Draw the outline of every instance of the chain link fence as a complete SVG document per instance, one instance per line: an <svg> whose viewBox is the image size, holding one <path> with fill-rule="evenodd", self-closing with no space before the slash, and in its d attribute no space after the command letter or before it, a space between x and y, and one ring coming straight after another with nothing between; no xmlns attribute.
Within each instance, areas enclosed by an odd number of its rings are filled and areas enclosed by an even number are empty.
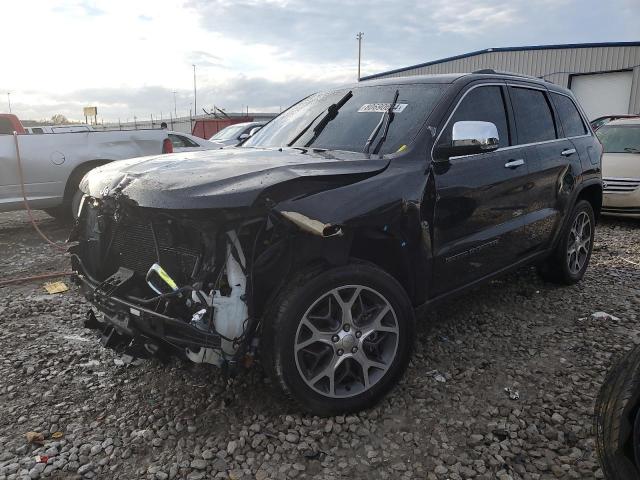
<svg viewBox="0 0 640 480"><path fill-rule="evenodd" d="M95 130L125 130L148 129L158 129L162 128L162 123L166 123L168 130L190 134L193 132L193 128L197 120L223 119L224 117L209 115L197 115L199 116L168 117L170 118L160 117L150 117L147 119L139 119L135 116L133 121L123 122L105 122L94 125L92 125ZM266 121L270 120L278 114L272 113L252 113L248 114L236 113L227 114L230 118L245 117L249 116L254 121Z"/></svg>

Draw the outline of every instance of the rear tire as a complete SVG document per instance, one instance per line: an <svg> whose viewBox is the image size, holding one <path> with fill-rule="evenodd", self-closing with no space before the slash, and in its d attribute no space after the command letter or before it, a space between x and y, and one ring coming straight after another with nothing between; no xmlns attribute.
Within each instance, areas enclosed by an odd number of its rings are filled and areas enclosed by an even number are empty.
<svg viewBox="0 0 640 480"><path fill-rule="evenodd" d="M74 222L77 218L79 206L83 196L83 192L80 190L79 185L84 176L92 169L100 166L95 164L92 166L86 166L74 172L68 180L65 190L63 202L61 206L51 209L44 210L45 212L60 221L67 222Z"/></svg>
<svg viewBox="0 0 640 480"><path fill-rule="evenodd" d="M80 204L84 195L82 191L81 191L77 185L74 192L70 200L68 209L69 217L75 221L78 217L78 212Z"/></svg>
<svg viewBox="0 0 640 480"><path fill-rule="evenodd" d="M69 220L68 216L68 212L66 212L62 206L60 207L52 208L43 210L50 216L59 221L64 222L68 221Z"/></svg>
<svg viewBox="0 0 640 480"><path fill-rule="evenodd" d="M590 203L585 200L580 200L576 204L570 214L557 245L551 256L538 267L538 272L544 280L565 285L571 285L580 281L586 272L592 252L595 230L595 219L593 209Z"/></svg>
<svg viewBox="0 0 640 480"><path fill-rule="evenodd" d="M362 410L375 404L394 386L405 370L409 360L415 331L413 308L404 290L394 278L374 265L354 263L322 271L318 269L295 276L279 295L265 316L262 350L263 363L270 377L306 411L323 416Z"/></svg>
<svg viewBox="0 0 640 480"><path fill-rule="evenodd" d="M640 345L623 357L610 371L607 375L598 396L595 409L594 422L597 450L601 465L607 479L626 480L632 480L640 478L639 458L640 436Z"/></svg>

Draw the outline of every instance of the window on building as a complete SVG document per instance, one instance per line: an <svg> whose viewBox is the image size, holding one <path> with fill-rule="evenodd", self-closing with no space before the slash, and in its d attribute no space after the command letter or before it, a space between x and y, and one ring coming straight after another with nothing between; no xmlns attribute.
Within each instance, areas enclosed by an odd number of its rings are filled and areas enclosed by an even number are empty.
<svg viewBox="0 0 640 480"><path fill-rule="evenodd" d="M563 127L565 136L568 137L583 135L587 133L587 129L577 108L572 100L567 96L554 93L550 93L552 98L557 112Z"/></svg>
<svg viewBox="0 0 640 480"><path fill-rule="evenodd" d="M551 140L557 138L553 115L544 91L526 88L511 87L510 91L518 135L518 144L525 144Z"/></svg>

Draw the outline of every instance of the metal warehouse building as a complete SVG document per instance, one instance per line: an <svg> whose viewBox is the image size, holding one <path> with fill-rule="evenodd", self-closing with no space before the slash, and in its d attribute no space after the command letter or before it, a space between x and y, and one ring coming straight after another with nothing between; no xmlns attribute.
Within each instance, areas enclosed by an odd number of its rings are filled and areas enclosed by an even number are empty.
<svg viewBox="0 0 640 480"><path fill-rule="evenodd" d="M367 76L361 80L417 75L468 72L484 69L514 72L542 78L571 89L578 99L591 120L603 115L614 114L640 113L640 42L617 42L514 47L510 48L491 48Z"/></svg>

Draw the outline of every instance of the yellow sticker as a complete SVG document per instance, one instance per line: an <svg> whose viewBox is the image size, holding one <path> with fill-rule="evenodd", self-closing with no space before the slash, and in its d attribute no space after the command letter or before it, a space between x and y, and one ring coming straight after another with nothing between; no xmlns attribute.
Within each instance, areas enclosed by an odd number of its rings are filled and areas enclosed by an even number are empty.
<svg viewBox="0 0 640 480"><path fill-rule="evenodd" d="M397 153L402 152L405 150L406 150L407 146L403 144L397 151Z"/></svg>
<svg viewBox="0 0 640 480"><path fill-rule="evenodd" d="M45 290L50 294L62 293L70 289L67 286L64 282L58 281L59 282L46 283L44 286Z"/></svg>
<svg viewBox="0 0 640 480"><path fill-rule="evenodd" d="M178 288L177 284L174 281L162 267L158 266L157 270L156 270L159 275L173 290L177 290Z"/></svg>

